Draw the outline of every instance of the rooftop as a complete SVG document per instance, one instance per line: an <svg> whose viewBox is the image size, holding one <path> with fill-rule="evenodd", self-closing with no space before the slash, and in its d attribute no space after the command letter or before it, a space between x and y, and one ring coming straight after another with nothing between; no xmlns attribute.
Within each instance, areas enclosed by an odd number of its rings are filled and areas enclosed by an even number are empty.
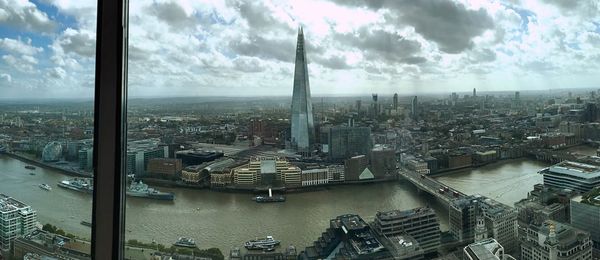
<svg viewBox="0 0 600 260"><path fill-rule="evenodd" d="M32 211L31 208L27 205L15 199L4 194L0 194L0 213L2 213L19 210Z"/></svg>
<svg viewBox="0 0 600 260"><path fill-rule="evenodd" d="M469 255L472 259L487 260L499 260L500 258L496 256L497 252L503 248L495 239L487 239L482 241L475 243L470 244L464 248L465 253Z"/></svg>
<svg viewBox="0 0 600 260"><path fill-rule="evenodd" d="M434 215L435 217L435 212L433 209L426 207L419 207L421 208L417 208L406 210L394 210L383 212L377 212L376 217L381 220L390 220L394 219L410 217L415 216Z"/></svg>
<svg viewBox="0 0 600 260"><path fill-rule="evenodd" d="M585 163L569 161L565 161L549 167L547 171L544 172L544 174L551 173L558 173L588 179L600 177L600 166Z"/></svg>

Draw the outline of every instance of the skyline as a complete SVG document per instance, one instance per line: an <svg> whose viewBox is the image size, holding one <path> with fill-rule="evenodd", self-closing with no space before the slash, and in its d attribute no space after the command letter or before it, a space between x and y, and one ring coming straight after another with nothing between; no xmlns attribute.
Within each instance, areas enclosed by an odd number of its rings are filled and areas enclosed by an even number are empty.
<svg viewBox="0 0 600 260"><path fill-rule="evenodd" d="M291 96L293 83L294 44L296 27L302 25L306 33L308 66L315 96L339 95L350 96L368 93L415 95L470 91L474 86L479 92L581 88L599 88L600 76L593 72L600 70L600 7L593 0L568 3L553 0L535 1L424 1L417 2L399 1L313 1L274 3L270 1L130 2L130 57L129 84L131 97L224 96ZM43 96L53 98L91 98L93 94L95 27L95 1L32 1L0 0L0 92L4 98Z"/></svg>

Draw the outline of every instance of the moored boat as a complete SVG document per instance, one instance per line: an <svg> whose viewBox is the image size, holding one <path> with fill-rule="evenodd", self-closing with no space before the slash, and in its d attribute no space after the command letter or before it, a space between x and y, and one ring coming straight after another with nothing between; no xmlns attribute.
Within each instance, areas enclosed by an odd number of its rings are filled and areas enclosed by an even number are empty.
<svg viewBox="0 0 600 260"><path fill-rule="evenodd" d="M152 188L145 184L141 181L132 181L131 185L128 188L126 192L127 196L146 198L162 200L174 200L174 193L168 192L162 192L154 188Z"/></svg>
<svg viewBox="0 0 600 260"><path fill-rule="evenodd" d="M74 178L72 179L64 180L56 184L60 187L86 193L93 193L93 179L89 178Z"/></svg>
<svg viewBox="0 0 600 260"><path fill-rule="evenodd" d="M27 165L23 167L30 170L34 170L37 168L35 166Z"/></svg>
<svg viewBox="0 0 600 260"><path fill-rule="evenodd" d="M264 239L256 239L245 242L244 247L249 250L270 250L274 248L276 246L280 244L280 240L275 240L272 236L268 236Z"/></svg>
<svg viewBox="0 0 600 260"><path fill-rule="evenodd" d="M182 247L186 247L195 248L196 246L196 244L194 240L190 238L184 237L180 237L173 245Z"/></svg>

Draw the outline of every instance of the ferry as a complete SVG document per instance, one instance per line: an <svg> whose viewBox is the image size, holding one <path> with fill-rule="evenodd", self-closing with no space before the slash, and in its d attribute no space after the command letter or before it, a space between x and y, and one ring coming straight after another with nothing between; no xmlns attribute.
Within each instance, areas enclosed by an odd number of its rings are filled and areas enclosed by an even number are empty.
<svg viewBox="0 0 600 260"><path fill-rule="evenodd" d="M286 200L285 196L281 195L279 195L273 196L272 191L273 190L269 189L269 194L268 196L264 196L260 195L254 197L254 198L252 199L258 203L279 202L285 202Z"/></svg>
<svg viewBox="0 0 600 260"><path fill-rule="evenodd" d="M45 190L50 191L52 190L51 186L47 184L39 184L38 187L40 187L40 188Z"/></svg>
<svg viewBox="0 0 600 260"><path fill-rule="evenodd" d="M27 165L23 167L30 170L34 170L37 168L35 167L30 165Z"/></svg>
<svg viewBox="0 0 600 260"><path fill-rule="evenodd" d="M194 240L190 238L185 237L181 237L172 245L177 246L184 247L195 248L196 246L196 244Z"/></svg>
<svg viewBox="0 0 600 260"><path fill-rule="evenodd" d="M64 180L58 183L58 186L64 188L86 193L93 193L93 179L89 178L72 178L74 179Z"/></svg>
<svg viewBox="0 0 600 260"><path fill-rule="evenodd" d="M81 221L80 224L88 227L92 227L92 223L87 221Z"/></svg>
<svg viewBox="0 0 600 260"><path fill-rule="evenodd" d="M137 181L132 181L131 185L127 189L126 193L128 196L146 198L162 200L174 200L174 193L168 192L162 192L156 189L152 188L145 184L141 181L135 182Z"/></svg>
<svg viewBox="0 0 600 260"><path fill-rule="evenodd" d="M258 239L252 240L245 242L244 247L249 250L267 250L271 249L280 244L280 240L275 240L272 236L268 236L264 239Z"/></svg>

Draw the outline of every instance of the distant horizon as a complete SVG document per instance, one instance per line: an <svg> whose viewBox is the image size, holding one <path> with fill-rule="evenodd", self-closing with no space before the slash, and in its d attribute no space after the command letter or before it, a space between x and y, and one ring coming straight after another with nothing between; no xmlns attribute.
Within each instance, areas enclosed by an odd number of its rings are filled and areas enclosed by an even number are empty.
<svg viewBox="0 0 600 260"><path fill-rule="evenodd" d="M231 96L224 95L204 96L142 96L128 97L128 101L137 100L180 99L194 99L198 98L219 99L263 99L267 98L290 99L292 98L291 92L290 95L281 95ZM477 90L477 96L481 96L492 93L511 94L518 91L523 98L528 93L544 92L549 95L548 91L553 92L569 92L580 93L586 91L600 91L600 86L597 88L567 88L540 90L535 89L519 90L490 90L483 91ZM0 102L19 102L36 101L57 102L67 100L74 102L92 102L94 99L90 97L82 97L78 98L72 97L59 98L55 97L30 97L26 98L16 97L0 97ZM377 94L380 98L393 97L394 93L363 93L361 94L357 94L341 95L337 94L311 95L311 98L359 98L370 99L373 94ZM426 96L448 96L454 93L459 94L459 99L466 95L472 96L472 90L470 91L444 92L438 92L414 94L406 95L408 94L397 93L399 97ZM600 92L596 94L600 96Z"/></svg>

